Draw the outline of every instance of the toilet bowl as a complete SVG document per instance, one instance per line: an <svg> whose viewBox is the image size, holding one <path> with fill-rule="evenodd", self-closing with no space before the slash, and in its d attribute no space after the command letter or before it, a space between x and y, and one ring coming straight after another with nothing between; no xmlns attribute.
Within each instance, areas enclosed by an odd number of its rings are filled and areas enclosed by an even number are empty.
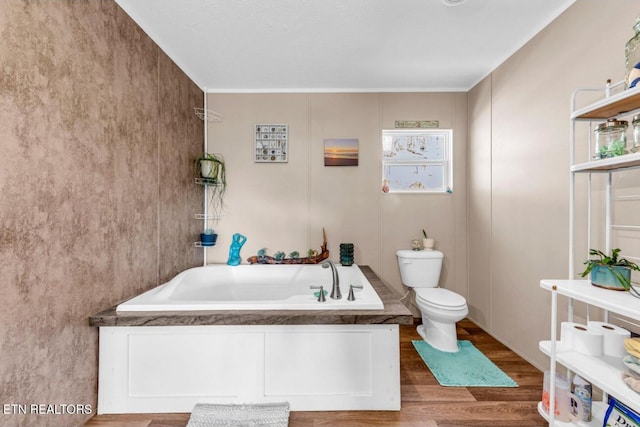
<svg viewBox="0 0 640 427"><path fill-rule="evenodd" d="M458 352L458 347L456 331L456 323L464 318L468 313L468 308L465 298L458 294L449 290L437 287L444 255L441 251L427 250L421 251L401 250L396 253L398 260L402 282L405 286L415 289L415 303L421 312L422 324L417 327L417 331L423 339L436 349L447 352Z"/></svg>
<svg viewBox="0 0 640 427"><path fill-rule="evenodd" d="M465 298L458 294L443 288L416 288L416 304L420 310L422 317L422 324L417 327L418 332L424 340L431 344L433 347L446 352L454 352L458 351L458 347L456 329L456 323L464 318L468 313L468 308Z"/></svg>

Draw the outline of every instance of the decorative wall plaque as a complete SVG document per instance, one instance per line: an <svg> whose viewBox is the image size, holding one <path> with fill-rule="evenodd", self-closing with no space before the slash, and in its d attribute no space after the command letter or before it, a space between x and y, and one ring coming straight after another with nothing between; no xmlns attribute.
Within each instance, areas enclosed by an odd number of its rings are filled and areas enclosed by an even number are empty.
<svg viewBox="0 0 640 427"><path fill-rule="evenodd" d="M255 127L255 143L254 158L255 162L274 163L288 161L288 124L257 124Z"/></svg>
<svg viewBox="0 0 640 427"><path fill-rule="evenodd" d="M395 128L439 128L439 121L435 120L419 120L421 121L413 120L401 120L399 121L395 121Z"/></svg>

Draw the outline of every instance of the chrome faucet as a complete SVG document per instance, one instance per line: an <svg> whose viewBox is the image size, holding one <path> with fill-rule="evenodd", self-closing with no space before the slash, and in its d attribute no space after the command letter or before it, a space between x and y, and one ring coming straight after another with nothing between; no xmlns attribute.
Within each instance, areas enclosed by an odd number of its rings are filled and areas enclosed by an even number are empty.
<svg viewBox="0 0 640 427"><path fill-rule="evenodd" d="M339 283L339 278L337 270L334 263L330 260L326 260L321 264L322 268L331 268L332 274L332 290L329 298L336 299L341 299L341 293Z"/></svg>

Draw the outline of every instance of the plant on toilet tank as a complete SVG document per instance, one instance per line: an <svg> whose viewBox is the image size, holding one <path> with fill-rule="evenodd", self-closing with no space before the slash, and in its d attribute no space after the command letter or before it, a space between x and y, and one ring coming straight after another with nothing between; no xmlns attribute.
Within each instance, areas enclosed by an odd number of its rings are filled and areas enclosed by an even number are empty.
<svg viewBox="0 0 640 427"><path fill-rule="evenodd" d="M435 242L433 238L429 238L425 230L425 229L422 230L423 238L423 249L427 250L431 250L434 248Z"/></svg>

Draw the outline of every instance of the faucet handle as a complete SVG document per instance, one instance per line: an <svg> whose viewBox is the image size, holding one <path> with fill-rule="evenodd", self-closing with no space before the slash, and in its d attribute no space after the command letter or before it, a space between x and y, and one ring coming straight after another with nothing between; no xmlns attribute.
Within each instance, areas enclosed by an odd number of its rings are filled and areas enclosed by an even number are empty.
<svg viewBox="0 0 640 427"><path fill-rule="evenodd" d="M317 301L320 302L324 302L326 301L324 288L322 285L318 286L312 285L311 284L310 289L319 289L319 293Z"/></svg>
<svg viewBox="0 0 640 427"><path fill-rule="evenodd" d="M347 299L349 301L355 301L356 297L355 299L354 289L353 291L354 288L359 289L363 289L363 286L361 285L355 285L351 284L350 287L349 293Z"/></svg>

